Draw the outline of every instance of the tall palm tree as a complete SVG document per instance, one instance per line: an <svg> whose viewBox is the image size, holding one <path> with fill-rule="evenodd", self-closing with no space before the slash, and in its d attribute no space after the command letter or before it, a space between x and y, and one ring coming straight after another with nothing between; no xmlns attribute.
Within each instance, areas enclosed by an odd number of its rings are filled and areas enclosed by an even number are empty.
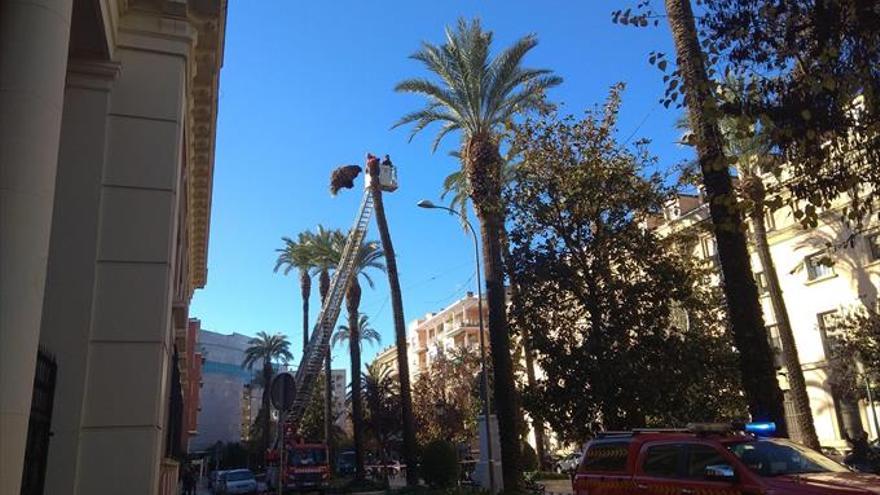
<svg viewBox="0 0 880 495"><path fill-rule="evenodd" d="M775 421L784 430L784 407L773 364L773 358L759 302L757 289L752 273L743 226L743 220L733 188L727 160L723 148L723 140L718 121L718 112L697 34L690 0L665 0L667 16L678 57L679 70L685 89L685 101L695 142L703 182L706 191L724 279L723 285L734 340L738 348L742 381L751 414L755 419Z"/></svg>
<svg viewBox="0 0 880 495"><path fill-rule="evenodd" d="M292 269L297 269L299 273L303 316L303 350L308 344L309 336L309 301L311 293L311 276L310 271L313 267L312 257L311 236L310 232L300 232L296 242L288 237L282 237L284 247L276 249L278 255L274 269L276 273L283 267L283 274L287 276Z"/></svg>
<svg viewBox="0 0 880 495"><path fill-rule="evenodd" d="M330 270L337 268L345 238L341 231L326 228L319 224L315 231L310 237L310 258L313 265L312 272L319 277L319 292L323 306L326 299L330 284ZM333 432L332 387L331 351L328 347L328 354L325 360L324 393L324 437L331 454L331 463L334 458Z"/></svg>
<svg viewBox="0 0 880 495"><path fill-rule="evenodd" d="M294 358L290 350L290 343L283 334L270 335L261 331L247 343L249 347L245 350L242 366L250 370L256 365L262 365L262 374L263 390L261 407L263 412L262 445L264 451L269 448L271 419L270 414L270 397L269 388L273 375L272 361L279 360L286 363Z"/></svg>
<svg viewBox="0 0 880 495"><path fill-rule="evenodd" d="M470 199L467 177L462 170L455 170L444 179L441 195L441 199L451 195L449 207L454 210L458 211L463 220L467 218ZM534 362L534 357L528 327L519 328L523 347L523 351L526 368L526 375L527 385L530 390L536 390L537 384ZM545 470L546 458L544 450L545 442L543 419L539 414L532 413L532 426L535 434L536 446L536 454L539 460L539 467ZM506 231L503 227L501 240L502 256L505 263L510 284L511 298L516 299L518 288L514 280L507 257L509 256L509 239ZM502 170L502 189L514 180L516 167L514 160L517 151L510 149L504 159L504 164ZM453 151L452 156L458 157L458 153Z"/></svg>
<svg viewBox="0 0 880 495"><path fill-rule="evenodd" d="M540 108L544 91L562 82L549 70L522 68L523 57L537 44L537 37L530 35L522 38L493 58L489 53L493 34L483 30L479 20L468 21L461 19L455 28L446 28L446 42L439 46L425 42L412 58L423 63L429 71L440 78L437 82L426 79L410 79L397 84L396 91L420 94L428 99L427 107L403 116L394 126L414 124L410 138L435 121L443 124L434 141L435 150L444 136L456 131L462 134L461 147L462 165L468 178L469 190L480 225L483 250L485 280L489 313L488 323L495 377L495 397L498 416L504 484L506 489L514 490L521 485L522 474L519 464L518 415L507 325L501 240L505 212L501 200L502 161L499 149L499 135L504 125L519 113Z"/></svg>
<svg viewBox="0 0 880 495"><path fill-rule="evenodd" d="M406 326L395 253L386 217L380 179L380 164L378 158L368 155L367 164L367 173L375 179L370 181L370 191L372 195L377 224L385 256L392 306L397 354L398 374L401 404L400 411L402 423L403 440L402 453L406 466L416 466L416 444L411 392L406 336ZM417 469L406 469L407 485L416 486L419 481ZM390 159L386 156L387 165L391 166Z"/></svg>
<svg viewBox="0 0 880 495"><path fill-rule="evenodd" d="M793 407L786 417L790 433L796 441L815 449L820 447L813 420L812 412L796 344L782 290L770 250L765 221L767 213L772 214L766 203L766 191L764 183L764 171L769 170L776 158L767 135L750 123L731 117L723 117L718 124L723 140L724 150L728 155L737 159L736 165L739 182L737 192L747 207L745 211L751 226L751 239L765 278L767 290L782 345L781 352L790 387L789 393ZM725 93L732 94L733 98L749 98L742 81L729 79L724 82ZM676 123L676 127L690 133L688 120L683 118Z"/></svg>
<svg viewBox="0 0 880 495"><path fill-rule="evenodd" d="M373 329L369 327L367 317L359 313L362 289L358 278L363 278L370 288L374 288L374 283L367 270L371 269L385 271L385 266L381 260L384 254L378 242L369 240L361 245L355 259L351 283L346 294L347 325L341 327L334 338L334 343L343 339L349 341L352 381L351 385L352 399L352 418L354 438L356 479L363 479L365 474L364 465L363 432L363 415L361 397L361 343L379 335Z"/></svg>
<svg viewBox="0 0 880 495"><path fill-rule="evenodd" d="M370 343L377 344L381 342L381 336L378 331L372 327L366 314L360 313L357 320L357 325L353 328L348 324L339 325L332 337L331 342L334 347L338 345L348 345L351 353L351 347L353 343L357 342L357 352L361 351L364 343Z"/></svg>

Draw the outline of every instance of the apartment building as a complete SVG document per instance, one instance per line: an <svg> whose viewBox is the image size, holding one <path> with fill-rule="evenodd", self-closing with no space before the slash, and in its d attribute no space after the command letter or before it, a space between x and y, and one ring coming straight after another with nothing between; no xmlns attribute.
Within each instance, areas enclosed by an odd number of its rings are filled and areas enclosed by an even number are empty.
<svg viewBox="0 0 880 495"><path fill-rule="evenodd" d="M841 447L845 445L840 401L834 395L829 384L829 357L832 351L829 323L833 317L861 305L873 304L877 299L880 282L880 224L874 223L856 232L840 220L840 211L835 209L824 212L817 228L805 229L795 220L790 208L783 208L765 215L768 240L794 335L806 383L817 435L823 445ZM701 235L693 253L719 270L715 280L720 282L720 269L715 240L707 225L709 212L700 195L680 195L668 203L662 215L649 220L646 224L662 235L681 229L698 228ZM774 313L768 295L765 275L754 249L750 247L751 261L772 346L780 355L781 346ZM863 401L859 406L863 428L872 436L876 436L872 406ZM777 363L781 388L786 392L788 388L781 359Z"/></svg>
<svg viewBox="0 0 880 495"><path fill-rule="evenodd" d="M418 375L427 371L439 352L455 349L465 349L478 350L480 341L478 298L469 291L465 297L438 312L429 314L411 323L407 340L410 373L414 381ZM488 320L488 309L484 303L483 308L484 325ZM485 343L488 347L488 334ZM387 350L383 353L388 358Z"/></svg>
<svg viewBox="0 0 880 495"><path fill-rule="evenodd" d="M204 362L202 373L201 405L198 416L199 434L191 440L191 451L208 451L218 442L229 443L249 440L249 429L260 409L262 397L262 387L252 384L262 368L262 362L257 362L251 370L241 366L251 337L240 333L223 334L200 328L199 343Z"/></svg>

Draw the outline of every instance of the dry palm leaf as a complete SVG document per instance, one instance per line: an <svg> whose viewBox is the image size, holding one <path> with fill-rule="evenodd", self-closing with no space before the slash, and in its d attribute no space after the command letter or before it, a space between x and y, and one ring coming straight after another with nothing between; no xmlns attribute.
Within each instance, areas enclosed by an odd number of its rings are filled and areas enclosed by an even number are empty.
<svg viewBox="0 0 880 495"><path fill-rule="evenodd" d="M354 187L354 179L359 175L362 169L359 165L345 165L339 167L332 172L331 176L330 189L331 195L335 196L340 189L350 189Z"/></svg>

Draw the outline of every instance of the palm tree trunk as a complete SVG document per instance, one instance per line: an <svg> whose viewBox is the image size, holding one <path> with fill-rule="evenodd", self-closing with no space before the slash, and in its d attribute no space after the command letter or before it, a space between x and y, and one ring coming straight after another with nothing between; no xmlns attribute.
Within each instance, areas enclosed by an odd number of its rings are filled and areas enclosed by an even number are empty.
<svg viewBox="0 0 880 495"><path fill-rule="evenodd" d="M521 417L517 403L506 314L506 299L504 287L504 272L502 260L501 238L504 227L504 210L501 199L501 159L497 144L487 136L472 136L468 140L463 154L471 188L471 196L480 224L488 314L489 339L494 373L494 388L495 408L498 421L504 491L518 491L522 483L522 473L519 460L520 452L518 423Z"/></svg>
<svg viewBox="0 0 880 495"><path fill-rule="evenodd" d="M330 457L330 463L331 467L335 467L335 447L332 432L333 414L332 399L333 401L331 358L331 350L328 345L327 355L324 364L324 371L325 375L324 384L324 438L327 445ZM329 272L325 269L320 271L319 280L319 290L322 302L322 306L326 299L330 284Z"/></svg>
<svg viewBox="0 0 880 495"><path fill-rule="evenodd" d="M311 278L307 269L300 269L300 276L303 319L303 350L308 346L309 336L309 302L311 291Z"/></svg>
<svg viewBox="0 0 880 495"><path fill-rule="evenodd" d="M361 297L361 287L355 276L346 294L346 306L348 315L349 341L351 364L351 376L352 417L355 457L356 479L361 480L365 478L364 461L363 428L363 414L361 396L361 377L360 370L361 366L359 317L359 305Z"/></svg>
<svg viewBox="0 0 880 495"><path fill-rule="evenodd" d="M743 387L753 419L775 421L779 430L784 430L784 406L773 363L772 353L764 324L743 231L743 220L738 208L722 146L722 138L718 125L717 113L696 30L690 0L665 0L668 20L678 56L678 63L685 89L685 102L689 112L690 126L696 137L696 147L720 258L723 277L723 286L735 344L740 351L739 362ZM786 431L778 431L783 437Z"/></svg>
<svg viewBox="0 0 880 495"><path fill-rule="evenodd" d="M263 410L265 413L263 419L262 444L264 453L269 448L271 440L270 430L271 428L271 417L270 388L272 379L273 371L268 357L264 357L263 370L263 391L261 400Z"/></svg>
<svg viewBox="0 0 880 495"><path fill-rule="evenodd" d="M412 487L418 484L419 476L415 467L417 463L415 458L416 446L414 422L412 410L412 402L406 338L406 324L403 310L402 297L396 263L396 257L387 222L381 188L378 178L380 173L378 160L370 160L368 164L368 173L376 179L371 182L371 190L377 224L386 260L387 274L390 288L397 354L397 364L401 403L401 413L403 438L402 453L405 464L409 467L406 471L407 485Z"/></svg>
<svg viewBox="0 0 880 495"><path fill-rule="evenodd" d="M744 181L749 187L749 195L753 205L749 213L753 230L754 243L766 279L770 299L779 333L782 346L782 356L787 372L790 388L789 392L795 411L787 418L797 434L795 440L811 448L819 450L820 446L814 425L810 403L795 341L781 287L769 247L764 219L765 207L764 208L765 192L760 176L753 176Z"/></svg>

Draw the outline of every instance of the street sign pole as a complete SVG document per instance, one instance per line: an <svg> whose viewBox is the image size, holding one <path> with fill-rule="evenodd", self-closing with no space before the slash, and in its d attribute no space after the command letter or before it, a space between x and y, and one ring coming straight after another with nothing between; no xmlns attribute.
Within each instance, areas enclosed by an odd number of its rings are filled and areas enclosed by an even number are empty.
<svg viewBox="0 0 880 495"><path fill-rule="evenodd" d="M286 480L286 466L285 462L286 446L286 422L296 394L294 376L286 371L278 374L273 380L270 387L270 401L278 411L279 418L278 422L280 445L279 443L278 490L278 495L283 495L284 487Z"/></svg>

